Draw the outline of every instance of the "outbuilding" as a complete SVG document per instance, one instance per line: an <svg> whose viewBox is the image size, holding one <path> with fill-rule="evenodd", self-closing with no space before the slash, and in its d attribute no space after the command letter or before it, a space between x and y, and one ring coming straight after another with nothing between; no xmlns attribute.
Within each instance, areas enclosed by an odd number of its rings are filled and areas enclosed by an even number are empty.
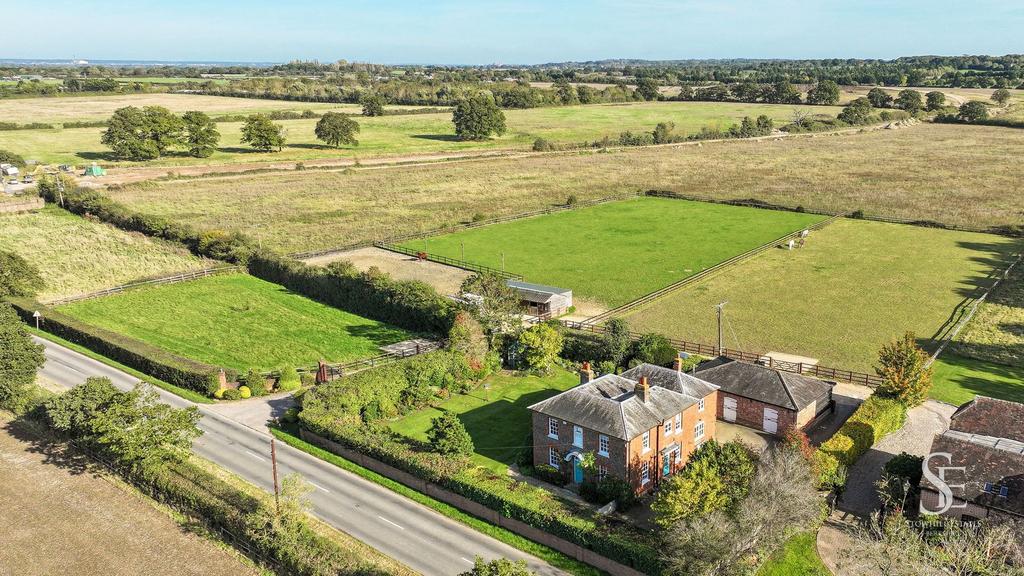
<svg viewBox="0 0 1024 576"><path fill-rule="evenodd" d="M834 410L833 390L835 383L756 364L720 357L698 365L695 375L702 380L718 386L718 416L720 420L735 423L771 434L781 435L789 428L805 429Z"/></svg>
<svg viewBox="0 0 1024 576"><path fill-rule="evenodd" d="M511 288L516 291L520 298L522 304L530 315L544 317L555 317L566 313L573 303L571 290L510 279L506 284Z"/></svg>

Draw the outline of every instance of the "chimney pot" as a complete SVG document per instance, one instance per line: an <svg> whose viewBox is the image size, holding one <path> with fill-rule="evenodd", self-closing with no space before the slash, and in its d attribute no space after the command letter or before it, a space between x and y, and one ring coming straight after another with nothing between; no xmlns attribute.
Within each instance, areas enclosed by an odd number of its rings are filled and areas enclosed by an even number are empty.
<svg viewBox="0 0 1024 576"><path fill-rule="evenodd" d="M650 392L650 387L646 376L641 376L634 389L635 394L641 401L646 403L648 401Z"/></svg>
<svg viewBox="0 0 1024 576"><path fill-rule="evenodd" d="M586 384L590 382L594 377L594 373L589 362L584 362L581 367L579 371L580 380L580 384Z"/></svg>

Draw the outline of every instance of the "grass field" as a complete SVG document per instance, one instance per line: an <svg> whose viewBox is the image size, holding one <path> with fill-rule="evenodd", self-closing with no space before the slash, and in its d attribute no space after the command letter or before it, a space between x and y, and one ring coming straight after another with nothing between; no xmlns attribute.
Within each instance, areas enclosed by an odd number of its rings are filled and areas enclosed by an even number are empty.
<svg viewBox="0 0 1024 576"><path fill-rule="evenodd" d="M769 115L780 125L790 121L794 110L813 108L814 112L836 114L840 108L752 104L690 102L653 102L628 104L552 107L505 111L508 131L504 136L482 141L461 141L456 139L450 113L360 118L359 146L337 149L323 145L314 136L315 119L278 121L286 130L287 144L281 152L257 152L240 142L242 123L219 123L218 128L222 135L220 149L208 159L200 160L181 155L172 155L146 165L159 165L306 160L332 157L360 157L485 149L530 148L536 138L543 137L554 142L571 143L598 140L606 136L616 139L621 131L651 131L658 122L673 121L679 134L695 133L705 126L728 128L746 116ZM0 132L0 147L43 162L76 164L97 159L109 164L108 149L99 142L103 128L79 128L64 130L20 130L16 134ZM139 96L156 101L171 96L182 98L166 103L176 109L202 109L246 113L262 109L317 110L335 109L358 112L355 105L311 104L293 102L168 94ZM5 114L4 102L0 102L0 120L17 117L26 112L17 109ZM56 117L65 110L40 111L40 117ZM219 102L217 98L232 102L238 109L225 109L229 102ZM106 99L97 99L95 109ZM98 114L101 120L110 114Z"/></svg>
<svg viewBox="0 0 1024 576"><path fill-rule="evenodd" d="M176 113L199 109L212 115L223 114L268 112L277 110L300 111L309 109L319 112L330 110L359 112L361 108L355 104L315 103L188 94L155 93L148 94L87 95L75 96L0 99L0 121L20 123L39 122L58 124L67 121L92 121L108 119L116 109L128 106L163 106Z"/></svg>
<svg viewBox="0 0 1024 576"><path fill-rule="evenodd" d="M881 345L909 330L927 343L948 320L957 304L980 285L987 285L990 269L1003 265L1009 253L1022 247L1019 242L1004 237L856 220L842 220L812 234L804 248L795 251L779 250L764 254L657 301L626 317L635 330L663 332L667 335L699 342L716 341L715 305L726 300L726 345L755 352L780 351L818 358L823 365L870 372Z"/></svg>
<svg viewBox="0 0 1024 576"><path fill-rule="evenodd" d="M957 405L969 401L976 395L983 395L1018 402L1024 402L1024 367L1014 367L962 357L954 354L945 353L933 365L933 387L929 395L934 399Z"/></svg>
<svg viewBox="0 0 1024 576"><path fill-rule="evenodd" d="M781 549L776 551L758 571L756 576L831 576L831 572L822 562L816 550L816 532L812 531L795 535L788 540Z"/></svg>
<svg viewBox="0 0 1024 576"><path fill-rule="evenodd" d="M89 292L126 283L140 278L164 275L209 266L212 262L196 258L181 246L152 239L141 234L126 232L109 225L89 221L56 208L48 208L38 212L0 216L0 249L16 252L39 268L46 285L38 297L45 300Z"/></svg>
<svg viewBox="0 0 1024 576"><path fill-rule="evenodd" d="M529 281L572 289L575 297L614 307L701 271L722 261L824 219L816 215L659 198L643 197L518 220L405 243L407 247L459 259L465 260L498 268L521 274Z"/></svg>
<svg viewBox="0 0 1024 576"><path fill-rule="evenodd" d="M250 368L271 369L288 363L298 367L313 365L321 358L330 362L342 362L379 354L379 346L405 340L410 335L403 330L336 309L292 293L282 287L247 275L233 274L210 277L195 281L134 290L103 298L78 302L59 307L61 311L89 323L142 340L177 354L214 365L242 370Z"/></svg>
<svg viewBox="0 0 1024 576"><path fill-rule="evenodd" d="M475 213L487 217L513 214L563 203L570 194L584 200L655 188L729 199L756 198L766 201L831 210L864 210L871 213L976 226L1018 224L1024 211L1024 196L1008 193L1020 184L1016 158L1024 157L1024 130L953 125L922 125L900 130L758 142L738 141L672 148L636 149L610 153L585 153L441 164L430 166L358 169L355 173L306 171L148 184L110 192L114 197L145 212L181 219L200 227L243 230L284 251L314 250L408 233L423 232L470 219Z"/></svg>
<svg viewBox="0 0 1024 576"><path fill-rule="evenodd" d="M482 386L465 395L456 395L443 402L437 407L418 410L390 423L390 427L396 432L425 442L432 419L438 417L443 410L456 412L473 439L475 447L474 462L499 474L503 474L508 466L513 464L519 451L528 444L531 424L531 417L527 407L577 385L579 380L576 374L556 368L549 376L516 376L504 373L491 376L486 383L487 389Z"/></svg>
<svg viewBox="0 0 1024 576"><path fill-rule="evenodd" d="M1010 274L979 308L970 322L958 336L952 348L955 353L961 356L1024 368L1024 261L1016 266Z"/></svg>
<svg viewBox="0 0 1024 576"><path fill-rule="evenodd" d="M216 546L175 521L148 501L116 481L97 474L83 473L81 458L57 445L48 444L38 438L38 433L25 424L12 421L8 415L0 414L0 493L3 520L0 524L0 538L4 543L4 552L0 559L0 572L8 574L151 574L156 576L221 575L258 574L232 553Z"/></svg>

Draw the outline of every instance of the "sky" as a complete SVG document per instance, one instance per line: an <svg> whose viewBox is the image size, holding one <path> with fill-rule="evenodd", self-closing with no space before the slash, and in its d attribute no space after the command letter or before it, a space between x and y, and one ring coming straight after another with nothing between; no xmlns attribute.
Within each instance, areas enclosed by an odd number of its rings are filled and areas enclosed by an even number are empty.
<svg viewBox="0 0 1024 576"><path fill-rule="evenodd" d="M1008 54L1024 52L1024 0L888 0L815 0L793 1L767 0L439 0L274 0L3 0L0 17L0 58L104 59L275 62L303 59L359 61L394 64L529 64L621 58L652 59L723 58L891 58L908 55Z"/></svg>

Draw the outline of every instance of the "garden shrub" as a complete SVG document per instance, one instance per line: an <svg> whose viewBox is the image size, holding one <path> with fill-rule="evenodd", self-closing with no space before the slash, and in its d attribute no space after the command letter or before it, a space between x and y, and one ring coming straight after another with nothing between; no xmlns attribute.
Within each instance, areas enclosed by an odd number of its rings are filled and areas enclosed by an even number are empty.
<svg viewBox="0 0 1024 576"><path fill-rule="evenodd" d="M222 388L220 388L214 392L213 396L218 399L223 399L226 389Z"/></svg>
<svg viewBox="0 0 1024 576"><path fill-rule="evenodd" d="M224 400L237 400L241 398L240 390L232 388L224 389L222 396Z"/></svg>
<svg viewBox="0 0 1024 576"><path fill-rule="evenodd" d="M452 326L455 306L428 284L417 281L399 281L378 272L360 272L348 262L336 262L326 266L311 266L296 260L264 252L250 256L248 262L249 272L258 278L287 287L293 291L323 303L369 318L412 330L446 335Z"/></svg>
<svg viewBox="0 0 1024 576"><path fill-rule="evenodd" d="M278 369L279 377L278 375L277 390L284 392L288 392L296 390L301 386L301 380L299 374L293 366L289 365L285 365Z"/></svg>
<svg viewBox="0 0 1024 576"><path fill-rule="evenodd" d="M305 372L300 375L300 383L302 387L309 387L315 385L315 375L311 373Z"/></svg>
<svg viewBox="0 0 1024 576"><path fill-rule="evenodd" d="M565 483L565 479L561 471L548 464L541 464L533 468L533 475L539 479L557 486L563 486Z"/></svg>
<svg viewBox="0 0 1024 576"><path fill-rule="evenodd" d="M39 310L42 314L41 329L165 382L211 396L219 389L219 368L176 355L142 341L88 324L27 299L13 299L11 303L25 322L34 324L33 312Z"/></svg>
<svg viewBox="0 0 1024 576"><path fill-rule="evenodd" d="M250 391L251 395L258 397L267 394L266 378L264 375L254 369L250 369L246 374L243 379L246 388Z"/></svg>
<svg viewBox="0 0 1024 576"><path fill-rule="evenodd" d="M242 399L246 399L252 397L252 392L248 386L243 385L238 388L239 397Z"/></svg>
<svg viewBox="0 0 1024 576"><path fill-rule="evenodd" d="M848 467L852 465L880 439L902 427L905 422L907 408L897 400L873 395L864 401L833 437L821 445L819 450L834 457L838 463Z"/></svg>

